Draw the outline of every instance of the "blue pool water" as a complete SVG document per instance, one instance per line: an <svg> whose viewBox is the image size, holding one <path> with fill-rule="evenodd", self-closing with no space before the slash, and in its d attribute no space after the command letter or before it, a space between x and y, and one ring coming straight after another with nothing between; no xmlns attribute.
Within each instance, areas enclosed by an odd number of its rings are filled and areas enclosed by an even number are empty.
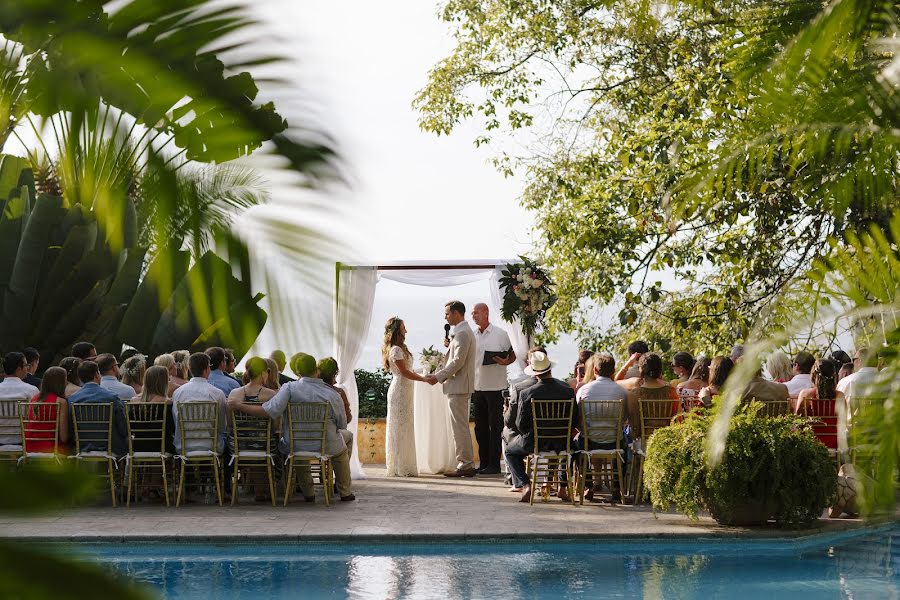
<svg viewBox="0 0 900 600"><path fill-rule="evenodd" d="M87 546L87 552L116 571L154 587L164 598L490 598L579 598L778 599L900 599L900 526L896 526L809 540L625 542L612 541L519 543L491 542L431 544L297 544L277 543L231 544L100 544Z"/></svg>

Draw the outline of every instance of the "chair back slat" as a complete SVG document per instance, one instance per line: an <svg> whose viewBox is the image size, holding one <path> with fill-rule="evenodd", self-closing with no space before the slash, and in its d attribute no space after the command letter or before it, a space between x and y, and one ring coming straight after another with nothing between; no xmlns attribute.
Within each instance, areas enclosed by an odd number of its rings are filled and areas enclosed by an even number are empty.
<svg viewBox="0 0 900 600"><path fill-rule="evenodd" d="M572 419L575 403L575 399L547 400L540 400L534 399L532 403L532 411L535 449L536 453L545 448L551 447L571 452L572 430Z"/></svg>
<svg viewBox="0 0 900 600"><path fill-rule="evenodd" d="M75 434L76 451L111 451L113 415L113 403L77 403L71 405L72 421Z"/></svg>
<svg viewBox="0 0 900 600"><path fill-rule="evenodd" d="M22 445L22 428L19 413L19 400L15 399L4 398L0 400L0 445Z"/></svg>
<svg viewBox="0 0 900 600"><path fill-rule="evenodd" d="M190 401L180 401L177 406L181 446L182 453L191 450L218 450L219 403L215 401Z"/></svg>
<svg viewBox="0 0 900 600"><path fill-rule="evenodd" d="M679 403L679 400L667 399L639 399L639 409L641 425L641 434L644 440L648 440L651 434L658 429L668 427L671 423L673 418L676 414Z"/></svg>
<svg viewBox="0 0 900 600"><path fill-rule="evenodd" d="M619 442L622 438L624 407L624 401L618 400L585 400L581 402L582 416L582 426L583 436L586 442L605 443Z"/></svg>
<svg viewBox="0 0 900 600"><path fill-rule="evenodd" d="M289 445L291 453L316 446L316 451L324 454L327 436L327 424L331 416L331 408L329 403L303 402L288 402L288 415Z"/></svg>
<svg viewBox="0 0 900 600"><path fill-rule="evenodd" d="M262 450L270 454L272 453L272 420L266 417L250 415L237 411L232 414L233 452L238 455L241 451L252 450Z"/></svg>
<svg viewBox="0 0 900 600"><path fill-rule="evenodd" d="M29 452L29 444L34 444L52 442L54 454L58 453L59 413L57 402L48 403L44 402L22 402L18 404L21 429L20 435L25 453Z"/></svg>
<svg viewBox="0 0 900 600"><path fill-rule="evenodd" d="M815 419L812 425L813 434L829 449L838 449L838 426L837 403L835 400L821 399L814 400L806 400L803 405L803 411L804 415Z"/></svg>
<svg viewBox="0 0 900 600"><path fill-rule="evenodd" d="M126 419L128 431L129 451L132 455L135 451L150 451L163 453L166 451L167 419L171 406L163 402L127 402L126 407Z"/></svg>
<svg viewBox="0 0 900 600"><path fill-rule="evenodd" d="M784 401L768 401L762 402L763 406L763 410L761 414L768 417L775 417L790 414L791 412L791 403L788 399Z"/></svg>

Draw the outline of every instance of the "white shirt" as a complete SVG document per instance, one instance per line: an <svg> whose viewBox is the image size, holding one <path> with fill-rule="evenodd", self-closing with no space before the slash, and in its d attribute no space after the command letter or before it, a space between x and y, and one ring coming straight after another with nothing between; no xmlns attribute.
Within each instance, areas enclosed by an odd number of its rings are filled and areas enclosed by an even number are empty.
<svg viewBox="0 0 900 600"><path fill-rule="evenodd" d="M582 386L576 393L576 398L579 403L585 400L616 400L627 401L627 391L622 386L618 384L610 378L602 376Z"/></svg>
<svg viewBox="0 0 900 600"><path fill-rule="evenodd" d="M491 365L483 365L485 351L502 352L513 349L509 337L506 331L489 323L483 332L477 326L474 331L476 342L476 356L475 391L498 391L507 389L508 385L506 366L497 364Z"/></svg>
<svg viewBox="0 0 900 600"><path fill-rule="evenodd" d="M12 376L6 376L0 384L0 399L13 399L21 401L29 401L40 391L36 387L21 380L20 378Z"/></svg>
<svg viewBox="0 0 900 600"><path fill-rule="evenodd" d="M121 399L126 402L131 400L136 394L135 390L130 386L121 382L114 376L105 375L101 377L100 386L116 394Z"/></svg>
<svg viewBox="0 0 900 600"><path fill-rule="evenodd" d="M226 417L226 397L222 391L208 382L204 377L192 377L189 382L179 387L173 394L173 418L175 427L174 436L174 443L177 451L181 453L181 437L178 416L177 404L194 401L214 401L218 403L220 408L218 418L218 435L217 452L221 453L224 448L225 438L227 434ZM191 447L186 450L210 450L201 444L195 447ZM189 443L190 447L197 442Z"/></svg>
<svg viewBox="0 0 900 600"><path fill-rule="evenodd" d="M837 391L841 392L846 396L852 395L851 387L855 387L857 395L861 389L859 383L869 383L876 378L878 372L876 368L872 367L863 367L842 379L838 382L836 387Z"/></svg>
<svg viewBox="0 0 900 600"><path fill-rule="evenodd" d="M810 374L797 373L792 379L785 383L789 393L789 397L796 398L802 390L815 387L812 383Z"/></svg>

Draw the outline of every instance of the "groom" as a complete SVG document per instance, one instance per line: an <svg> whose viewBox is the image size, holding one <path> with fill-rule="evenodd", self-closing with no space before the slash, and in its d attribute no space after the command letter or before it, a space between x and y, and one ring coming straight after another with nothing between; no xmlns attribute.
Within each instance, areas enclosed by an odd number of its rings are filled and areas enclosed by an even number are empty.
<svg viewBox="0 0 900 600"><path fill-rule="evenodd" d="M446 364L443 369L426 378L426 382L432 385L443 382L443 392L448 396L451 415L451 422L458 465L456 471L444 473L445 477L474 477L476 472L474 465L474 454L469 424L469 402L474 389L476 354L475 336L465 319L465 305L459 301L450 301L445 306L445 319L453 328L453 338L449 345Z"/></svg>

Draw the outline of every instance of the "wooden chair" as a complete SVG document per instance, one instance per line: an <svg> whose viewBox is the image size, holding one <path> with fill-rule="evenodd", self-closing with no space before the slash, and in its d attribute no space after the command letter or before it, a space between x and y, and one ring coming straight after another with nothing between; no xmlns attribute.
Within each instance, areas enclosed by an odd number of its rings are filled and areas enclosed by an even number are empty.
<svg viewBox="0 0 900 600"><path fill-rule="evenodd" d="M112 452L112 435L114 412L112 403L78 403L71 405L72 421L75 434L75 452L70 458L75 460L77 464L88 463L95 463L106 466L106 476L109 481L112 505L116 506L115 474L118 468L117 459Z"/></svg>
<svg viewBox="0 0 900 600"><path fill-rule="evenodd" d="M189 464L198 467L208 466L212 470L219 507L223 505L223 495L220 477L218 444L219 432L219 416L220 406L216 401L181 401L174 405L177 414L180 442L180 452L175 458L182 461L176 495L176 507L180 506L184 498L185 478L186 469Z"/></svg>
<svg viewBox="0 0 900 600"><path fill-rule="evenodd" d="M534 439L534 451L530 458L531 465L530 474L531 482L530 505L533 501L539 481L552 490L552 486L565 484L572 504L576 504L574 490L575 486L571 467L572 419L575 403L573 398L563 400L532 400L532 412ZM558 447L560 450L540 450L548 447ZM542 494L544 501L549 500L549 494ZM559 472L565 473L566 477L564 482Z"/></svg>
<svg viewBox="0 0 900 600"><path fill-rule="evenodd" d="M802 406L804 416L816 419L812 426L813 434L828 448L831 455L836 458L838 451L838 425L837 402L833 400L810 399L805 401Z"/></svg>
<svg viewBox="0 0 900 600"><path fill-rule="evenodd" d="M167 418L172 405L165 403L128 402L126 406L126 419L128 431L128 454L126 458L128 482L126 496L126 504L129 508L133 489L136 497L138 485L134 482L137 469L152 471L156 469L160 469L166 506L170 506L167 465L172 461L172 454L167 451Z"/></svg>
<svg viewBox="0 0 900 600"><path fill-rule="evenodd" d="M775 417L786 415L792 413L791 403L790 399L785 401L767 401L761 402L763 409L760 414L760 416Z"/></svg>
<svg viewBox="0 0 900 600"><path fill-rule="evenodd" d="M641 426L641 432L640 443L635 452L635 464L633 468L637 470L637 482L633 502L634 506L640 501L643 478L644 459L646 455L647 444L652 434L657 430L669 426L678 412L679 401L671 399L639 399L639 411Z"/></svg>
<svg viewBox="0 0 900 600"><path fill-rule="evenodd" d="M232 414L233 451L231 459L233 466L231 506L237 503L239 475L242 466L245 470L244 475L252 468L265 468L267 477L272 506L276 505L276 497L273 473L274 456L272 438L272 421L267 417L252 416L235 410Z"/></svg>
<svg viewBox="0 0 900 600"><path fill-rule="evenodd" d="M20 460L24 463L35 460L50 460L59 461L60 455L58 442L59 438L59 412L57 403L44 403L18 402L18 409L20 428L20 438L22 442L22 449L20 453ZM52 442L52 452L38 451L33 449L37 442Z"/></svg>
<svg viewBox="0 0 900 600"><path fill-rule="evenodd" d="M584 400L581 404L582 417L581 436L585 448L582 452L579 482L579 497L581 506L584 500L586 479L588 474L593 477L595 486L598 479L617 472L620 494L624 494L623 466L625 462L625 454L622 445L622 437L624 409L624 401L616 400ZM615 440L615 449L590 449L589 440Z"/></svg>
<svg viewBox="0 0 900 600"><path fill-rule="evenodd" d="M19 412L19 401L15 399L0 399L0 463L12 469L22 460L24 451L22 440L22 425Z"/></svg>
<svg viewBox="0 0 900 600"><path fill-rule="evenodd" d="M300 463L300 468L307 468L311 470L314 466L318 468L319 479L324 489L326 506L330 506L330 501L334 483L330 457L325 451L327 436L327 425L331 418L331 406L326 403L304 402L294 403L288 403L289 451L286 463L288 470L285 482L284 507L288 504L292 491L295 486L294 475L296 463ZM307 446L316 450L304 450Z"/></svg>

